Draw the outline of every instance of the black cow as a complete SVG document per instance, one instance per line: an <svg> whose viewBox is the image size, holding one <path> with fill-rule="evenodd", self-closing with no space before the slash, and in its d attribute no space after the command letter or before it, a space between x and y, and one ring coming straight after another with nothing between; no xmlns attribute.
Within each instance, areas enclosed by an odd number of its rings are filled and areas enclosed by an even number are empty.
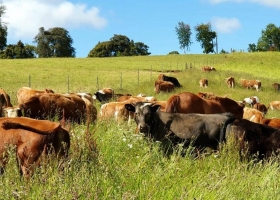
<svg viewBox="0 0 280 200"><path fill-rule="evenodd" d="M251 156L255 156L259 159L267 158L274 154L277 154L280 148L280 129L275 128L262 124L255 123L245 119L236 119L236 120L227 125L226 134L227 139L231 135L233 135L235 140L238 141L239 145L240 153L243 152L242 158L250 158Z"/></svg>
<svg viewBox="0 0 280 200"><path fill-rule="evenodd" d="M231 113L215 114L191 114L169 113L159 111L160 106L152 103L144 102L138 102L134 104L125 104L126 109L130 111L135 113L135 119L137 126L138 130L146 136L148 136L155 140L163 142L166 139L170 140L175 146L178 143L184 143L184 147L191 145L199 150L202 150L207 147L217 151L220 142L224 141L225 137L224 132L225 134L226 125L236 119Z"/></svg>
<svg viewBox="0 0 280 200"><path fill-rule="evenodd" d="M173 83L175 87L182 87L182 86L177 79L177 78L169 76L163 75L165 74L161 74L158 76L158 80L167 81L172 82Z"/></svg>
<svg viewBox="0 0 280 200"><path fill-rule="evenodd" d="M97 99L99 102L104 103L105 103L111 100L111 99L116 100L120 97L125 95L128 96L133 96L130 94L115 94L113 90L110 88L103 88L103 89L98 91L94 93L94 97L93 98Z"/></svg>

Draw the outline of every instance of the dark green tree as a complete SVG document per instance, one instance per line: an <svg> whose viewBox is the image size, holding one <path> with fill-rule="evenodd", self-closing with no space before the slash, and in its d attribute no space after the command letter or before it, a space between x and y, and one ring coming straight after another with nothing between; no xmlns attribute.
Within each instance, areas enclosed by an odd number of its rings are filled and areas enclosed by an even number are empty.
<svg viewBox="0 0 280 200"><path fill-rule="evenodd" d="M149 52L148 51L148 46L142 42L135 42L131 40L126 36L122 35L116 35L116 34L108 41L102 42L98 42L98 44L89 52L88 57L105 57L126 56L133 56L148 55L151 53Z"/></svg>
<svg viewBox="0 0 280 200"><path fill-rule="evenodd" d="M25 45L20 41L15 45L10 44L4 49L6 50L1 51L0 56L1 58L6 59L16 59L31 58L35 58L35 51L36 47L31 45Z"/></svg>
<svg viewBox="0 0 280 200"><path fill-rule="evenodd" d="M41 59L42 57L46 58L51 57L75 57L75 48L72 47L73 40L66 29L58 27L52 28L46 31L45 31L44 27L41 27L38 34L36 35L34 39L34 43L37 43L37 47L36 52Z"/></svg>
<svg viewBox="0 0 280 200"><path fill-rule="evenodd" d="M271 23L266 26L266 29L261 31L262 34L258 41L257 45L257 49L260 51L280 51L280 27L278 27L275 25Z"/></svg>
<svg viewBox="0 0 280 200"><path fill-rule="evenodd" d="M256 52L257 50L257 46L254 42L253 44L249 44L248 51L249 52Z"/></svg>
<svg viewBox="0 0 280 200"><path fill-rule="evenodd" d="M195 26L196 34L196 40L199 42L201 42L201 46L204 50L203 51L203 53L209 54L207 53L214 53L214 46L215 46L213 41L217 36L216 32L212 31L211 28L211 24L209 23L207 24L202 24Z"/></svg>
<svg viewBox="0 0 280 200"><path fill-rule="evenodd" d="M5 14L6 7L1 3L0 6L0 51L3 51L7 45L7 27L3 21L2 23L2 15Z"/></svg>
<svg viewBox="0 0 280 200"><path fill-rule="evenodd" d="M179 22L177 26L175 28L176 33L179 41L180 47L180 48L184 50L184 53L186 53L186 50L190 50L190 46L192 42L191 41L191 33L192 35L191 29L189 25L184 23L185 22Z"/></svg>

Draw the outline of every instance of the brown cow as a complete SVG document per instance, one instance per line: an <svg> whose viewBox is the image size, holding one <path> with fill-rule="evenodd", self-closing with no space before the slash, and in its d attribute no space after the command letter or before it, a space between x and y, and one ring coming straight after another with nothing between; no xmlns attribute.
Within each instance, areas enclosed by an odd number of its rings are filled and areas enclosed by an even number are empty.
<svg viewBox="0 0 280 200"><path fill-rule="evenodd" d="M280 130L280 119L278 118L270 118L272 119L265 118L267 119L263 119L263 124L265 124L272 127L279 128Z"/></svg>
<svg viewBox="0 0 280 200"><path fill-rule="evenodd" d="M61 120L63 116L63 112L64 110L64 114L65 120L67 120L79 123L85 121L84 116L85 103L81 100L83 103L83 108L79 108L75 102L68 97L66 97L61 94L57 94L48 93L44 94L36 95L30 98L29 101L19 105L19 106L22 111L24 116L27 116L31 118L40 119L52 119L56 117L60 120Z"/></svg>
<svg viewBox="0 0 280 200"><path fill-rule="evenodd" d="M45 89L44 91L31 89L30 87L24 87L20 88L17 92L17 96L18 104L22 104L28 101L32 96L44 93L54 93L54 91L50 89Z"/></svg>
<svg viewBox="0 0 280 200"><path fill-rule="evenodd" d="M262 123L263 121L264 117L263 113L256 109L252 108L244 107L244 109L243 118L256 123Z"/></svg>
<svg viewBox="0 0 280 200"><path fill-rule="evenodd" d="M234 88L235 86L235 81L234 77L230 76L231 77L225 78L226 80L226 82L229 88Z"/></svg>
<svg viewBox="0 0 280 200"><path fill-rule="evenodd" d="M6 107L10 107L14 106L11 104L10 97L6 92L4 89L0 88L0 94L3 95L4 99L3 98L4 101L2 106Z"/></svg>
<svg viewBox="0 0 280 200"><path fill-rule="evenodd" d="M261 81L257 80L250 80L242 79L240 80L241 86L242 86L248 89L255 88L258 92L261 88Z"/></svg>
<svg viewBox="0 0 280 200"><path fill-rule="evenodd" d="M260 111L261 112L265 115L266 115L268 110L267 108L268 107L261 103L256 103L253 105L253 109L254 108Z"/></svg>
<svg viewBox="0 0 280 200"><path fill-rule="evenodd" d="M126 101L128 100L132 102L143 101L148 101L150 102L158 100L154 97L152 96L143 96L145 97L137 96L128 96L124 95L126 96L122 96L117 99L117 102L121 102Z"/></svg>
<svg viewBox="0 0 280 200"><path fill-rule="evenodd" d="M274 88L275 92L280 92L280 84L278 83L273 83L272 86Z"/></svg>
<svg viewBox="0 0 280 200"><path fill-rule="evenodd" d="M270 108L272 110L277 109L275 110L280 110L280 101L273 101L269 103L268 108Z"/></svg>
<svg viewBox="0 0 280 200"><path fill-rule="evenodd" d="M173 91L175 87L173 83L168 81L166 81L156 80L155 83L154 91L157 93L164 92L169 92Z"/></svg>
<svg viewBox="0 0 280 200"><path fill-rule="evenodd" d="M208 86L208 80L205 78L204 78L200 80L199 83L200 87L204 87L207 88Z"/></svg>
<svg viewBox="0 0 280 200"><path fill-rule="evenodd" d="M198 92L197 95L202 98L206 99L210 99L211 97L211 99L217 96L213 93L209 92Z"/></svg>
<svg viewBox="0 0 280 200"><path fill-rule="evenodd" d="M113 89L109 88L103 88L103 89L98 91L94 93L93 98L98 100L99 102L104 103L109 101L113 99L114 100L118 99L120 97L125 95L127 96L131 96L131 94L116 94Z"/></svg>
<svg viewBox="0 0 280 200"><path fill-rule="evenodd" d="M202 71L210 72L211 71L215 71L217 70L213 67L207 66L203 66L202 69Z"/></svg>
<svg viewBox="0 0 280 200"><path fill-rule="evenodd" d="M198 96L192 93L188 92L185 92L177 94L171 96L167 101L167 102L166 112L175 113L193 113L210 114L219 113L230 112L240 118L244 117L243 116L243 108L244 106L239 104L235 101L229 98L218 97L217 96L215 100L208 100L201 98Z"/></svg>
<svg viewBox="0 0 280 200"><path fill-rule="evenodd" d="M16 147L12 149L16 151L17 159L21 174L27 178L33 173L35 167L39 165L43 154L55 153L56 157L60 159L67 157L70 146L70 137L68 131L61 127L59 123L52 122L47 120L37 120L29 118L21 117L15 118L0 118L0 161L2 168L3 173L5 167L8 162L8 155L9 147Z"/></svg>
<svg viewBox="0 0 280 200"><path fill-rule="evenodd" d="M163 74L161 74L159 75L157 80L162 81L168 81L174 84L174 87L182 87L182 86L179 82L177 78L171 76L167 76Z"/></svg>

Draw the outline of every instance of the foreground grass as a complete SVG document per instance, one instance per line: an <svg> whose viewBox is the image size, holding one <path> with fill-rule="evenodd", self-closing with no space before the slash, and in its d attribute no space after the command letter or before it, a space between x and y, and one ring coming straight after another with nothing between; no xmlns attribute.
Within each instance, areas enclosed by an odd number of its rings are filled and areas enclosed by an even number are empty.
<svg viewBox="0 0 280 200"><path fill-rule="evenodd" d="M66 162L64 171L58 171L56 160L52 159L48 160L37 170L32 178L28 181L22 179L19 174L14 153L11 152L11 158L6 171L4 175L0 176L0 199L195 199L277 199L279 195L279 185L280 181L279 168L279 162L252 163L253 161L241 161L235 143L229 143L223 147L221 153L217 156L213 154L196 159L189 156L181 157L179 152L172 154L170 158L164 156L158 143L147 141L134 132L135 128L135 123L129 125L125 123L119 125L112 121L105 122L99 120L96 125L90 126L90 134L86 134L86 127L82 125L74 125L71 129L71 145L69 158ZM0 60L0 67L3 75L1 85L10 95L14 104L16 105L16 92L20 87L29 85L37 89L51 88L57 92L93 92L103 87L111 87L118 93L123 93L154 95L160 100L167 100L171 94L186 91L197 93L199 91L212 92L218 95L225 95L236 100L241 100L245 97L256 95L266 104L273 100L279 100L279 93L274 92L271 86L272 82L279 82L280 67L278 66L280 59L279 53L258 53L256 54L199 55L161 56L144 57L93 59L45 59L23 60ZM154 81L161 71L178 78L183 87L170 94L154 94L153 89ZM232 75L236 78L261 79L263 86L263 90L259 92L242 88L238 85L235 89L230 89L225 85L224 78ZM219 71L212 73L202 73L200 69L201 65L210 65L216 67ZM199 88L198 81L202 78L209 78L209 88ZM279 111L269 111L267 117L280 117ZM168 70L183 70L179 73L165 72ZM98 110L101 104L96 103ZM97 148L93 147L96 141Z"/></svg>

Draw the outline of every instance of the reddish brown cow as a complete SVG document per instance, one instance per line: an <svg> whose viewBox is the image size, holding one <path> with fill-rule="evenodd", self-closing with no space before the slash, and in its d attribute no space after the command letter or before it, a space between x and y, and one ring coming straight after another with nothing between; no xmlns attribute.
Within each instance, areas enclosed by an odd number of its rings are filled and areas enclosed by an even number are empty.
<svg viewBox="0 0 280 200"><path fill-rule="evenodd" d="M50 89L45 89L44 91L31 89L30 87L24 87L20 88L17 92L17 96L18 104L22 104L28 101L32 96L44 93L54 93L54 91Z"/></svg>
<svg viewBox="0 0 280 200"><path fill-rule="evenodd" d="M278 83L273 83L272 86L274 88L275 92L280 92L280 84Z"/></svg>
<svg viewBox="0 0 280 200"><path fill-rule="evenodd" d="M200 87L204 87L207 88L208 86L208 80L205 78L204 78L200 80L199 83Z"/></svg>
<svg viewBox="0 0 280 200"><path fill-rule="evenodd" d="M0 161L2 168L2 173L7 163L8 163L9 147L16 147L11 149L16 151L17 160L19 165L21 174L28 178L33 172L35 167L39 165L43 154L54 153L57 158L61 159L67 157L70 146L70 137L68 131L61 127L59 123L52 122L47 120L38 120L22 117L15 118L0 118Z"/></svg>
<svg viewBox="0 0 280 200"><path fill-rule="evenodd" d="M239 104L235 101L226 97L227 98L218 97L217 96L215 100L208 100L201 98L198 96L192 93L188 92L185 92L177 94L171 96L167 101L166 112L175 113L193 113L210 114L219 113L230 112L240 118L244 117L243 116L243 108L244 106Z"/></svg>
<svg viewBox="0 0 280 200"><path fill-rule="evenodd" d="M263 113L256 109L252 108L244 107L244 109L243 118L253 122L262 124L263 122L264 117Z"/></svg>
<svg viewBox="0 0 280 200"><path fill-rule="evenodd" d="M231 77L226 78L226 82L229 88L234 88L235 86L235 81L234 77L230 76Z"/></svg>
<svg viewBox="0 0 280 200"><path fill-rule="evenodd" d="M280 119L278 118L272 118L270 119L263 119L263 124L265 124L272 127L279 128L280 130Z"/></svg>
<svg viewBox="0 0 280 200"><path fill-rule="evenodd" d="M277 109L275 110L280 110L280 101L273 101L269 103L268 108L270 108L272 110Z"/></svg>
<svg viewBox="0 0 280 200"><path fill-rule="evenodd" d="M255 88L258 92L261 88L261 81L257 80L251 80L241 79L240 82L242 87L244 87L248 89Z"/></svg>
<svg viewBox="0 0 280 200"><path fill-rule="evenodd" d="M216 71L217 70L213 67L207 66L203 66L202 69L202 71L208 72L212 71Z"/></svg>
<svg viewBox="0 0 280 200"><path fill-rule="evenodd" d="M169 92L173 91L175 87L173 83L168 81L166 81L156 80L155 83L154 91L157 93L164 92Z"/></svg>
<svg viewBox="0 0 280 200"><path fill-rule="evenodd" d="M31 118L40 119L52 119L56 117L60 120L61 120L63 116L64 114L65 120L71 121L75 122L80 123L85 121L84 116L85 103L82 101L84 106L81 108L72 100L70 98L60 94L55 94L48 93L44 94L36 95L32 97L25 103L19 105L20 108L25 116L27 116Z"/></svg>
<svg viewBox="0 0 280 200"><path fill-rule="evenodd" d="M268 107L261 103L255 103L253 106L253 108L258 110L264 114L265 115L266 115L268 110L267 108Z"/></svg>

